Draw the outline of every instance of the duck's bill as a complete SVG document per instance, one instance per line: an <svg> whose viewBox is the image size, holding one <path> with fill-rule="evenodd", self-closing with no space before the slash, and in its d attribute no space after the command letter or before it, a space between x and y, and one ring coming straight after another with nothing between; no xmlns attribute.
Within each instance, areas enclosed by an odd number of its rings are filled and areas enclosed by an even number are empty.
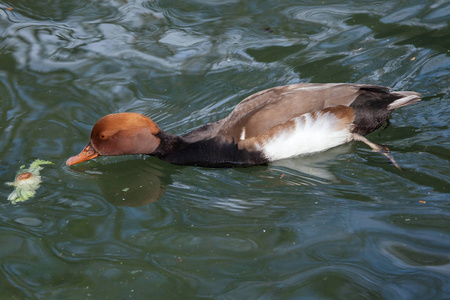
<svg viewBox="0 0 450 300"><path fill-rule="evenodd" d="M78 155L71 157L66 161L66 165L70 166L73 165L86 161L90 160L99 156L99 154L93 147L91 143L89 143Z"/></svg>

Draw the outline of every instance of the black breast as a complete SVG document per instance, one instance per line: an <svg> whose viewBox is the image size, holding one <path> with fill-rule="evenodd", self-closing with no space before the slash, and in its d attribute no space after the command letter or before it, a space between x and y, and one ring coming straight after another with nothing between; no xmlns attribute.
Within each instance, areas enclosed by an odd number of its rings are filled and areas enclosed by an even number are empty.
<svg viewBox="0 0 450 300"><path fill-rule="evenodd" d="M270 161L260 152L256 151L251 152L239 149L236 143L232 142L231 143L223 141L218 137L205 140L201 140L194 142L188 142L181 137L170 136L163 133L160 138L162 142L160 146L152 155L160 159L174 164L183 165L191 165L209 167L222 167L245 166L266 164Z"/></svg>

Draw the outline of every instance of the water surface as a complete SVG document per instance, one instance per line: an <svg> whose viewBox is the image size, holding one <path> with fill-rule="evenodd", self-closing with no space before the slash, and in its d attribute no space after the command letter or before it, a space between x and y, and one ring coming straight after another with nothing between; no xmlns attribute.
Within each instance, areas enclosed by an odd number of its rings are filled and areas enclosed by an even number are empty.
<svg viewBox="0 0 450 300"><path fill-rule="evenodd" d="M0 2L0 179L0 290L4 299L442 299L450 297L450 131L449 126L450 60L449 1L181 1L21 1ZM101 158L69 169L63 162L86 146L92 126L103 115L118 112L140 112L153 118L165 130L177 135L226 116L244 97L263 89L298 82L344 82L377 84L423 93L423 102L394 111L389 128L369 135L372 141L388 145L405 172L401 172L360 142L344 145L319 154L285 160L265 166L230 169L213 169L173 166L150 157L136 156ZM5 199L12 190L2 183L13 180L19 167L38 158L55 162L41 172L44 181L35 198L14 206Z"/></svg>

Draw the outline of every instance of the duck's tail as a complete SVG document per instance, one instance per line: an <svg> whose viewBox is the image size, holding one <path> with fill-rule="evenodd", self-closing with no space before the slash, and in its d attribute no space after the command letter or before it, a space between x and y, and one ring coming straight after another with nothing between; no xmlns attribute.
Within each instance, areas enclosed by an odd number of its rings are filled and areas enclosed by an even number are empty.
<svg viewBox="0 0 450 300"><path fill-rule="evenodd" d="M392 95L400 97L391 103L386 107L390 110L392 110L408 105L413 104L421 100L421 94L416 92L410 91L401 91L399 92L393 92L391 93Z"/></svg>
<svg viewBox="0 0 450 300"><path fill-rule="evenodd" d="M402 170L390 153L388 148L371 142L363 136L382 126L385 122L389 122L389 116L393 110L401 107L415 103L421 100L421 96L418 92L409 91L389 92L385 90L375 91L373 88L365 97L363 93L359 101L358 97L351 106L355 111L356 115L354 123L355 124L351 140L363 142L372 148L374 151L379 152L388 158L394 166L400 170Z"/></svg>

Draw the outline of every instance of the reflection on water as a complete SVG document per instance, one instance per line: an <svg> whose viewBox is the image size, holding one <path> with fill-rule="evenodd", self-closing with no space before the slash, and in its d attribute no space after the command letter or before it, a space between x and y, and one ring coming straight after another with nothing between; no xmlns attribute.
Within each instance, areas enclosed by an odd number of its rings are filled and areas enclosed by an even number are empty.
<svg viewBox="0 0 450 300"><path fill-rule="evenodd" d="M42 171L43 184L33 199L12 207L5 199L12 190L0 184L0 291L4 299L123 299L261 298L266 299L442 299L450 297L449 246L449 105L450 69L448 24L450 4L446 1L305 1L144 1L19 1L0 3L0 173L3 182L12 181L19 166L40 159L55 161L55 165ZM290 159L264 166L236 169L213 169L173 166L149 157L104 158L71 168L64 166L65 160L85 146L94 122L107 113L129 111L140 112L153 118L165 130L178 135L226 116L241 99L265 88L298 82L352 82L378 84L423 93L424 101L393 112L391 127L372 135L370 140L389 146L396 160L406 172L402 173L364 145L353 143L318 154Z"/></svg>
<svg viewBox="0 0 450 300"><path fill-rule="evenodd" d="M98 165L93 169L93 164L87 164L74 168L76 172L84 172L89 177L97 182L101 189L104 198L113 205L124 206L128 206L132 207L145 205L157 201L163 195L167 185L171 183L171 174L164 172L163 168L156 165L148 165L139 160L128 161L128 160L108 164Z"/></svg>
<svg viewBox="0 0 450 300"><path fill-rule="evenodd" d="M332 171L330 171L328 165L335 161L339 157L349 152L350 144L345 144L345 145L333 148L321 153L284 160L274 162L272 165L282 167L290 174L295 176L292 171L303 173L305 175L297 174L296 178L303 178L303 182L297 180L297 184L301 185L316 184L325 184L338 181L337 179Z"/></svg>
<svg viewBox="0 0 450 300"><path fill-rule="evenodd" d="M192 194L192 185L181 185L173 182L172 177L181 172L184 167L180 167L172 173L168 172L166 163L158 161L154 157L145 161L141 160L118 159L110 157L104 157L88 163L69 168L70 172L76 172L78 176L85 174L87 178L96 182L99 186L105 199L113 205L132 207L146 205L156 201L162 197L168 185L186 189L186 195ZM274 162L268 167L263 166L246 169L241 167L234 170L246 177L246 173L254 173L256 169L260 169L262 180L246 181L247 185L255 188L266 187L294 186L321 185L337 181L336 177L328 169L328 165L340 156L345 154L350 148L348 144L319 154L303 156ZM250 208L264 199L257 201L226 197L217 199L214 205L239 211ZM212 185L211 178L216 174L229 171L225 169L205 169L201 168L198 175L192 176L198 185L207 187ZM216 184L227 184L231 186L236 186L237 182L224 182L222 177ZM196 190L200 194L207 194L202 192Z"/></svg>

